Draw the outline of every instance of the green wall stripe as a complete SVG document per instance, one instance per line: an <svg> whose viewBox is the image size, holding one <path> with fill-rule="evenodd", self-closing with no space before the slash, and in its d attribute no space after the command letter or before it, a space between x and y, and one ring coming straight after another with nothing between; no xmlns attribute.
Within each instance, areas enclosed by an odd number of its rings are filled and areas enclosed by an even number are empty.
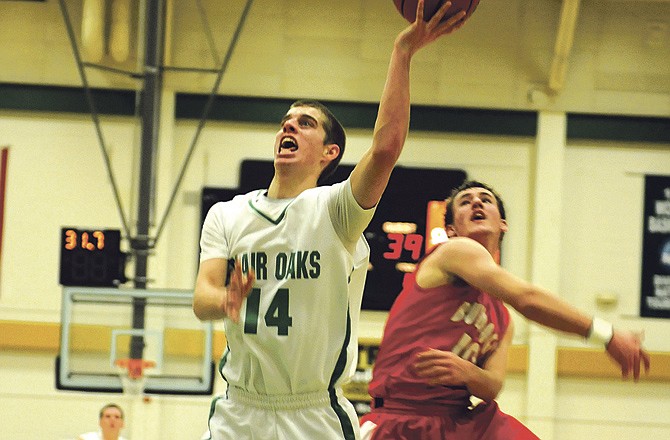
<svg viewBox="0 0 670 440"><path fill-rule="evenodd" d="M417 106L412 107L412 121L409 129L443 132L455 132L475 134L536 137L537 132L537 113L532 111L492 110L482 109L424 106Z"/></svg>
<svg viewBox="0 0 670 440"><path fill-rule="evenodd" d="M83 87L71 87L16 84L8 83L0 83L0 109L31 111L82 113L91 114ZM136 93L131 90L97 89L92 89L93 100L96 110L100 114L129 116L135 114L135 107Z"/></svg>
<svg viewBox="0 0 670 440"><path fill-rule="evenodd" d="M567 139L586 139L658 143L670 143L670 118L612 116L587 114L567 114Z"/></svg>
<svg viewBox="0 0 670 440"><path fill-rule="evenodd" d="M412 109L410 130L492 135L536 137L537 133L537 113L533 111L499 110L413 105ZM567 113L567 138L665 144L670 142L670 118ZM83 88L9 83L0 83L0 109L10 110L81 113L88 114L89 110ZM293 100L278 98L263 98L219 95L215 97L208 119L212 120L277 124ZM373 129L378 104L322 100L347 128ZM100 114L128 116L136 114L136 92L131 90L92 89L95 107ZM175 117L179 119L200 119L209 95L177 93Z"/></svg>
<svg viewBox="0 0 670 440"><path fill-rule="evenodd" d="M476 134L526 136L535 137L538 115L534 112L472 109L431 106L413 105L411 111L410 130L442 132L456 132ZM277 123L286 112L293 100L270 98L259 98L224 96L217 96L210 112L209 119L243 122ZM346 128L356 128L373 129L379 103L360 103L322 100ZM177 119L200 119L208 98L208 95L184 94L176 94Z"/></svg>
<svg viewBox="0 0 670 440"><path fill-rule="evenodd" d="M293 101L288 99L243 97L233 96L216 96L208 116L209 120L231 121L238 122L278 123L287 109ZM176 119L201 119L209 95L177 93L175 105L176 106L175 115Z"/></svg>

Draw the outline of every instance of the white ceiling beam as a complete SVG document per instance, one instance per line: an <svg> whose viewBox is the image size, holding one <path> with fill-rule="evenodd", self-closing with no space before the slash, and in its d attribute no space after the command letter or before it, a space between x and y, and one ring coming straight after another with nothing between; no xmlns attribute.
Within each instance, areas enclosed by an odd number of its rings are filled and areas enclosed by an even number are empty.
<svg viewBox="0 0 670 440"><path fill-rule="evenodd" d="M554 94L559 94L564 85L568 64L568 60L573 44L575 31L579 10L580 0L563 0L560 18L552 63L549 77L548 86L550 92Z"/></svg>

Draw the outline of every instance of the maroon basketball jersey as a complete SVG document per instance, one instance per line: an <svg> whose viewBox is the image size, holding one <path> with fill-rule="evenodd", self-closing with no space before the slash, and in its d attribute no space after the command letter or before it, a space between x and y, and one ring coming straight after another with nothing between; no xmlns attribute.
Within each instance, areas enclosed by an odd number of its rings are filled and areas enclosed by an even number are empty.
<svg viewBox="0 0 670 440"><path fill-rule="evenodd" d="M369 386L369 394L374 397L425 401L430 400L439 404L469 405L470 392L464 387L431 386L414 374L411 366L416 360L417 354L431 348L455 353L481 367L497 347L509 324L509 312L501 301L464 283L425 289L418 286L413 273L405 276L402 290L390 311L379 352L374 363L373 376Z"/></svg>

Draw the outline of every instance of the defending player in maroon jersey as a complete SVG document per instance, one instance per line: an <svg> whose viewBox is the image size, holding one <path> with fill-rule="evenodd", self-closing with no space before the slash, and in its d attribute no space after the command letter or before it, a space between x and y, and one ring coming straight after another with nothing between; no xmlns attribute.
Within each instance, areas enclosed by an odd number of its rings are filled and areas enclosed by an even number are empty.
<svg viewBox="0 0 670 440"><path fill-rule="evenodd" d="M426 254L413 274L407 276L401 292L390 311L369 388L373 403L372 412L361 419L361 432L363 440L447 440L451 439L522 440L539 438L517 420L501 411L494 400L502 387L506 371L507 351L512 340L513 324L504 303L513 307L525 317L550 328L582 336L604 347L609 355L621 366L624 378L632 373L635 380L639 379L641 365L649 369L649 355L642 349L639 337L631 332L618 330L598 317L592 319L546 290L520 279L501 268L496 261L503 235L508 229L502 200L491 188L481 182L469 181L455 189L446 203L445 226L449 239ZM483 401L473 407L470 400L473 396Z"/></svg>

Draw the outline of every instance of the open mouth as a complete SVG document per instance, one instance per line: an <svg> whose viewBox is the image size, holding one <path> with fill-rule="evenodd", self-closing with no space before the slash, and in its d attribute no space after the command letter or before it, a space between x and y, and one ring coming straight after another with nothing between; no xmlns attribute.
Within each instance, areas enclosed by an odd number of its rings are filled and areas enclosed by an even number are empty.
<svg viewBox="0 0 670 440"><path fill-rule="evenodd" d="M298 148L297 141L292 137L288 136L283 138L282 137L279 148L279 153L280 153L285 150L287 150L290 152L294 152L298 150Z"/></svg>
<svg viewBox="0 0 670 440"><path fill-rule="evenodd" d="M471 218L473 220L483 220L486 218L483 212L479 211L478 211L474 213Z"/></svg>

